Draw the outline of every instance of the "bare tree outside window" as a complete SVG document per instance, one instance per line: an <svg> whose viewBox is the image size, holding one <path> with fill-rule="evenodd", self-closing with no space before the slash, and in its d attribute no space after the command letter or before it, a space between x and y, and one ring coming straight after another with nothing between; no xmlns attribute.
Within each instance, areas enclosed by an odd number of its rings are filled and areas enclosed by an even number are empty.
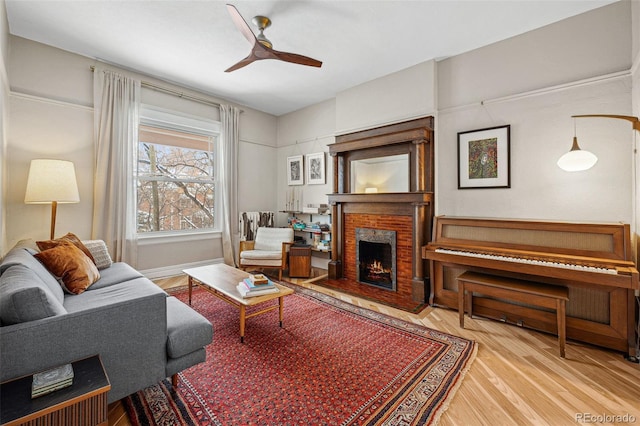
<svg viewBox="0 0 640 426"><path fill-rule="evenodd" d="M141 131L141 138L138 145L137 222L138 233L150 232L196 230L215 227L215 180L213 150L194 149L190 147L174 146L146 141Z"/></svg>

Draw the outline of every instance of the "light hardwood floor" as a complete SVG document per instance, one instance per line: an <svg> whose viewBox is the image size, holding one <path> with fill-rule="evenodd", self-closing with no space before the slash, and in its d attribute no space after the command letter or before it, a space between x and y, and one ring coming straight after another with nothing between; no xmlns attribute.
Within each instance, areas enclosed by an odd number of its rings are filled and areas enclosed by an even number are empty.
<svg viewBox="0 0 640 426"><path fill-rule="evenodd" d="M431 328L477 341L479 345L477 356L446 412L441 417L439 425L565 425L588 424L640 424L640 366L625 360L621 354L570 341L567 344L565 359L558 357L557 337L482 318L465 319L465 329L460 329L457 311L429 307L418 314L412 314L298 280L299 284L363 307ZM126 426L131 425L120 402L110 404L109 425ZM186 277L176 277L156 281L163 288L186 285Z"/></svg>

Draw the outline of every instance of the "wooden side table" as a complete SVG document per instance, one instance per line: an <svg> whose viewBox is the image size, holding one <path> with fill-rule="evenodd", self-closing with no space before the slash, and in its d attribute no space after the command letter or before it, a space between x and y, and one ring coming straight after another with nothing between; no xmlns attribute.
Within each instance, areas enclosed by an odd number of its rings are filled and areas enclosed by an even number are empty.
<svg viewBox="0 0 640 426"><path fill-rule="evenodd" d="M311 275L311 247L307 245L303 246L298 246L294 245L290 247L289 254L289 276L292 277L309 278Z"/></svg>
<svg viewBox="0 0 640 426"><path fill-rule="evenodd" d="M111 387L99 355L94 356L73 362L74 377L72 385L35 399L31 398L32 375L11 380L0 384L0 422L3 426L26 425L49 425L72 426L108 425L108 414L107 393Z"/></svg>

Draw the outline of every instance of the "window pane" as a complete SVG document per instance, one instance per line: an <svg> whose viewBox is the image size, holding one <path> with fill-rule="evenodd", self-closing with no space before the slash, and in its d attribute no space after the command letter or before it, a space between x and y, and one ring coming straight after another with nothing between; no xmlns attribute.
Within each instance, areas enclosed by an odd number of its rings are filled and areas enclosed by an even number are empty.
<svg viewBox="0 0 640 426"><path fill-rule="evenodd" d="M138 145L138 174L140 177L147 176L161 176L176 179L203 179L210 180L214 178L213 158L213 154L210 152L180 147L148 143L141 141Z"/></svg>
<svg viewBox="0 0 640 426"><path fill-rule="evenodd" d="M201 229L214 227L214 183L192 183L157 181L151 181L140 179L138 183L138 232L168 231Z"/></svg>

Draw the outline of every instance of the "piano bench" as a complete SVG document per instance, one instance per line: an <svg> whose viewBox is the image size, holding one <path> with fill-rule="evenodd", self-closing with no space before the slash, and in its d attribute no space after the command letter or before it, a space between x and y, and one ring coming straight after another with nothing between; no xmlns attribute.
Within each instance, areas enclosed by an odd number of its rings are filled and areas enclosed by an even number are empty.
<svg viewBox="0 0 640 426"><path fill-rule="evenodd" d="M461 328L464 328L465 296L468 315L472 317L473 297L473 292L478 292L488 296L520 302L556 310L560 357L565 358L566 328L566 303L569 299L567 288L511 278L489 275L467 271L457 277L458 287L458 308Z"/></svg>

